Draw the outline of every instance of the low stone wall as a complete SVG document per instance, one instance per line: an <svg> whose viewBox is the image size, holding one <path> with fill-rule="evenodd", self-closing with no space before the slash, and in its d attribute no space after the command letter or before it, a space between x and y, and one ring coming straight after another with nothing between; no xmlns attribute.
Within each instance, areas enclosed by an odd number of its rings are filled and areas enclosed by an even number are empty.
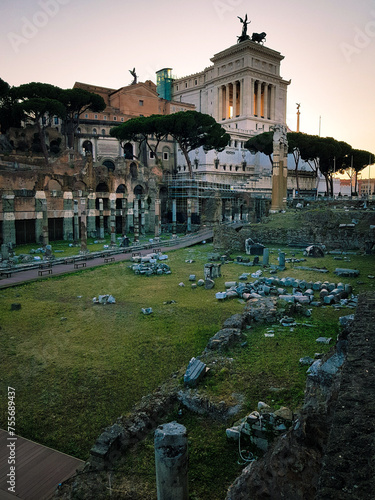
<svg viewBox="0 0 375 500"><path fill-rule="evenodd" d="M374 497L375 485L375 444L374 440L375 404L375 372L373 367L375 360L375 337L372 332L375 319L375 294L361 296L353 322L346 325L340 335L335 350L325 362L321 362L317 370L311 370L307 379L305 402L298 419L290 430L269 449L262 459L247 466L241 475L228 490L227 500L329 500L333 499L348 500L366 500ZM341 369L333 370L329 361L343 355L347 356Z"/></svg>
<svg viewBox="0 0 375 500"><path fill-rule="evenodd" d="M296 222L294 227L270 227L265 223L244 225L241 229L229 226L219 226L215 227L213 243L215 250L222 253L229 252L245 252L245 240L250 238L256 242L264 244L285 246L317 244L323 244L329 249L370 251L375 245L375 229L371 228L375 223L375 213L368 211L359 211L345 212L345 219L342 212L328 209L324 211L312 211L296 212ZM340 224L344 221L356 220L356 224Z"/></svg>

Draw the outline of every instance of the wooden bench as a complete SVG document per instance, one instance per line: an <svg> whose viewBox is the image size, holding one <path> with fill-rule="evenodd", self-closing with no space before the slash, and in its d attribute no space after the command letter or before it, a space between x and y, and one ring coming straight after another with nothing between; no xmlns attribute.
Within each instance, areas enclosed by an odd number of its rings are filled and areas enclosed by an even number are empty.
<svg viewBox="0 0 375 500"><path fill-rule="evenodd" d="M81 267L84 268L86 267L86 262L75 262L74 264L74 268L77 269Z"/></svg>
<svg viewBox="0 0 375 500"><path fill-rule="evenodd" d="M44 263L40 263L39 265L39 269L49 269L53 266L52 265L50 262L46 262Z"/></svg>
<svg viewBox="0 0 375 500"><path fill-rule="evenodd" d="M65 258L63 263L67 265L68 264L74 263L75 261L75 259L73 258Z"/></svg>
<svg viewBox="0 0 375 500"><path fill-rule="evenodd" d="M114 262L115 261L115 257L111 256L106 256L108 257L104 257L104 262L106 263L110 262Z"/></svg>
<svg viewBox="0 0 375 500"><path fill-rule="evenodd" d="M39 269L38 274L40 276L44 275L45 274L52 274L52 269L50 266L49 268Z"/></svg>
<svg viewBox="0 0 375 500"><path fill-rule="evenodd" d="M12 274L12 271L8 270L3 270L5 271L1 271L0 275L1 277L10 278Z"/></svg>

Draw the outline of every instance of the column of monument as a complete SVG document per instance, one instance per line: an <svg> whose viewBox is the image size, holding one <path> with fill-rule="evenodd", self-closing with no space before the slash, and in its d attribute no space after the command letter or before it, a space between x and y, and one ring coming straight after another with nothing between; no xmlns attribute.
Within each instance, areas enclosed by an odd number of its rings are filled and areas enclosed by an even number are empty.
<svg viewBox="0 0 375 500"><path fill-rule="evenodd" d="M261 117L261 83L258 79L257 84L257 98L256 111L256 115L259 117Z"/></svg>
<svg viewBox="0 0 375 500"><path fill-rule="evenodd" d="M263 103L264 118L267 119L268 117L268 84L266 83L264 83L264 92Z"/></svg>

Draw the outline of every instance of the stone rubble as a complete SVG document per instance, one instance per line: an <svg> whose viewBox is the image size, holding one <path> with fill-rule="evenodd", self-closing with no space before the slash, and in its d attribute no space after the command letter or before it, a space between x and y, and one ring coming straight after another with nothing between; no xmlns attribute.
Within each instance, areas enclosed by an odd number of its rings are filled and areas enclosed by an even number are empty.
<svg viewBox="0 0 375 500"><path fill-rule="evenodd" d="M111 295L110 294L107 294L103 295L99 295L97 299L97 297L92 298L93 304L100 304L104 305L109 304L115 304L116 302L115 298Z"/></svg>
<svg viewBox="0 0 375 500"><path fill-rule="evenodd" d="M238 440L255 445L258 448L263 451L267 450L269 445L273 440L286 432L293 425L293 414L291 410L286 407L282 407L278 410L272 411L271 407L265 403L259 402L257 411L253 411L231 427L226 429L226 434L229 439Z"/></svg>

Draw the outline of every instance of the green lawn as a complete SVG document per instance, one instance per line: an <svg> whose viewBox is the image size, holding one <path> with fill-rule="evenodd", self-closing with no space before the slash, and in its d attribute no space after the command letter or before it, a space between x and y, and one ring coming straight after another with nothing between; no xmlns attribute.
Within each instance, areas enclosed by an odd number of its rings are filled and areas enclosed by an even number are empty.
<svg viewBox="0 0 375 500"><path fill-rule="evenodd" d="M127 413L140 398L153 390L203 351L209 338L217 332L226 318L243 310L243 304L237 299L220 302L215 298L215 292L224 290L224 281L237 280L240 274L248 269L233 263L222 265L222 277L217 279L214 290L192 289L188 279L190 274L203 278L203 267L213 246L208 244L168 253L172 275L146 277L134 275L126 261L81 271L69 276L51 278L0 291L0 366L1 394L0 427L6 428L6 394L8 385L16 389L16 432L25 437L83 459L87 458L90 449L103 428L115 422L116 418ZM216 400L231 401L235 392L244 395L244 414L256 408L259 399L276 406L288 405L295 411L302 403L307 369L298 365L299 358L324 350L316 345L316 338L321 335L335 337L338 331L338 317L354 312L346 309L338 311L328 308L314 309L312 317L299 320L316 327L298 326L291 330L274 325L275 338L263 336L269 325L256 326L246 332L248 344L245 348L235 347L225 354L234 360L217 366L202 383L201 390ZM226 441L225 426L185 413L181 418L189 432L191 492L195 492L193 498L211 499L224 498L226 489L239 470L236 445ZM350 256L351 262L335 261L331 255L323 259L312 259L297 265L326 266L330 272L325 274L288 268L277 275L302 277L306 279L351 282L356 293L374 288L374 280L366 277L374 272L374 256ZM119 488L124 481L123 475L143 478L152 498L154 475L141 475L152 454L152 436L137 448L136 454L130 453L118 479ZM337 279L333 272L337 266L361 269L360 279ZM116 298L116 305L93 305L92 298L108 292ZM142 314L141 307L152 307L154 314L147 316ZM276 264L277 252L275 248L270 256L270 262ZM21 303L21 310L10 310L13 303ZM286 249L288 256L296 250ZM173 299L174 304L163 304ZM195 263L185 263L192 258ZM177 286L184 281L185 287Z"/></svg>

